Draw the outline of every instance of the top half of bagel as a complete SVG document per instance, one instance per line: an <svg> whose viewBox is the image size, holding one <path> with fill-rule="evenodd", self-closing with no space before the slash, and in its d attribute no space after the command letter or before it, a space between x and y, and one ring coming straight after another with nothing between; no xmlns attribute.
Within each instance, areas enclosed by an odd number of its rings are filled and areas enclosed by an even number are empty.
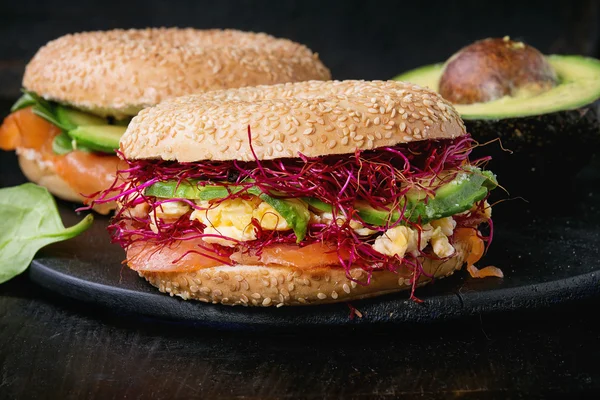
<svg viewBox="0 0 600 400"><path fill-rule="evenodd" d="M46 99L69 105L98 115L122 117L134 115L142 109L171 97L220 89L308 80L325 80L330 78L330 72L319 59L318 55L305 46L286 39L279 39L263 33L255 33L232 30L206 30L170 28L139 29L86 32L66 35L49 42L38 51L27 66L23 80L23 87L40 95Z"/></svg>
<svg viewBox="0 0 600 400"><path fill-rule="evenodd" d="M142 111L133 119L121 140L121 150L127 159L159 159L183 162L241 160L246 161L296 157L298 153L311 156L353 153L357 150L371 150L381 147L426 140L456 138L467 134L462 120L450 103L434 92L409 83L397 81L376 81L346 80L342 81L310 81L224 90L174 98Z"/></svg>

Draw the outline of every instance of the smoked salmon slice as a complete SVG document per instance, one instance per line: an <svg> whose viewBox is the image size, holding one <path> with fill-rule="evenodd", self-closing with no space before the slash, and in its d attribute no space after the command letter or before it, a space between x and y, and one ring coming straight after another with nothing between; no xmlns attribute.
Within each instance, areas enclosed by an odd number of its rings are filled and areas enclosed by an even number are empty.
<svg viewBox="0 0 600 400"><path fill-rule="evenodd" d="M150 241L141 241L132 243L127 249L127 263L130 268L136 271L169 272L191 272L205 268L229 264L231 264L231 260L225 256L220 256L212 252L208 252L200 247L199 244L210 249L212 245L204 243L199 239L181 240L168 245L160 244Z"/></svg>

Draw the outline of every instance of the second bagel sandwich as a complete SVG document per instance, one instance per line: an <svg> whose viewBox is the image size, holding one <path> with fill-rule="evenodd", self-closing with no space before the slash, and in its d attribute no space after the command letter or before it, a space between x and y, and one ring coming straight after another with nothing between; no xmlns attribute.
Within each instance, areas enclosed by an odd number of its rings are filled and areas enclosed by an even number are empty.
<svg viewBox="0 0 600 400"><path fill-rule="evenodd" d="M468 160L473 143L454 107L437 94L417 86L395 81L313 81L227 90L172 99L140 112L132 121L120 143L121 155L128 165L121 173L122 182L104 193L99 202L118 201L119 207L110 227L114 240L126 250L128 266L162 291L185 298L221 304L267 306L317 304L368 297L416 287L478 261L483 254L487 238L478 227L490 221L491 210L486 198L497 184L494 174L481 168L485 160Z"/></svg>
<svg viewBox="0 0 600 400"><path fill-rule="evenodd" d="M285 39L278 39L265 34L226 30L208 30L162 28L158 29L97 31L66 35L50 42L40 49L27 66L23 79L24 95L12 108L12 112L0 127L0 149L17 151L21 168L28 179L46 187L59 198L83 203L88 196L112 185L119 161L115 154L120 138L131 118L144 108L171 97L214 90L262 84L268 84L330 78L329 71L307 47ZM95 210L105 214L115 207L113 203L95 206Z"/></svg>

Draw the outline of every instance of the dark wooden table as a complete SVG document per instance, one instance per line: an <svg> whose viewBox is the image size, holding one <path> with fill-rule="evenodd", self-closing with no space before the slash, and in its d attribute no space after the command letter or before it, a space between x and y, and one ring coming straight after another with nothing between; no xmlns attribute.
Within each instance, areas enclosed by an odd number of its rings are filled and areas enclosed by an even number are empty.
<svg viewBox="0 0 600 400"><path fill-rule="evenodd" d="M533 312L515 313L393 329L286 332L276 331L256 333L214 331L176 323L163 322L91 308L43 291L24 276L0 286L0 398L61 398L65 399L156 398L378 398L535 398L560 395L571 398L600 393L598 358L600 351L600 330L596 327L599 299Z"/></svg>

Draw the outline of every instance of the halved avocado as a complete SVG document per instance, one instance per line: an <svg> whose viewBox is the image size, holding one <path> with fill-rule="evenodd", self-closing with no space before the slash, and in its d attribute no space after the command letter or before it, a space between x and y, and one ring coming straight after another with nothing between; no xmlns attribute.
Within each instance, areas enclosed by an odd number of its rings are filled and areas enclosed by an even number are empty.
<svg viewBox="0 0 600 400"><path fill-rule="evenodd" d="M547 185L553 184L568 188L577 172L589 163L600 142L600 60L579 56L550 55L545 57L556 72L559 82L555 87L538 94L502 98L484 103L453 104L461 115L469 132L480 144L499 138L503 147L513 152L504 151L497 143L475 148L473 157L492 155L490 169L494 170L512 196L521 196L529 200L547 199ZM410 82L438 91L439 81L443 73L445 64L441 63L422 67L399 75L393 79Z"/></svg>

